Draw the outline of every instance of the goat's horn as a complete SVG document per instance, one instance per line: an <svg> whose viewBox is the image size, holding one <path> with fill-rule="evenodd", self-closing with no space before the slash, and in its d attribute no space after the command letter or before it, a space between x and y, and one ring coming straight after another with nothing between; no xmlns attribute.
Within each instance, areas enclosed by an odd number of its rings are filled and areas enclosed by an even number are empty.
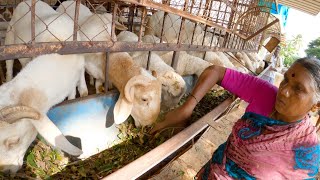
<svg viewBox="0 0 320 180"><path fill-rule="evenodd" d="M15 106L8 106L0 110L0 121L4 121L9 123L13 123L22 118L28 118L36 120L40 119L40 113L38 112L34 109L27 106L17 105Z"/></svg>

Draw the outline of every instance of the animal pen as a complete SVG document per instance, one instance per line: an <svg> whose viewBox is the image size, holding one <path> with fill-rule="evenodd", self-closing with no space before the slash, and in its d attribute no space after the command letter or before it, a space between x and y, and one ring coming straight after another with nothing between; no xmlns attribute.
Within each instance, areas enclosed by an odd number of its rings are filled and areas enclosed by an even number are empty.
<svg viewBox="0 0 320 180"><path fill-rule="evenodd" d="M50 176L65 179L86 177L94 179L107 178L133 179L138 178L169 157L187 144L191 142L208 127L207 121L219 118L235 105L236 99L224 91L212 91L200 103L198 110L206 109L206 112L194 112L193 117L195 121L186 128L178 132L174 129L168 129L154 137L147 133L148 128L134 128L132 122L126 125L116 125L113 121L113 110L120 93L112 87L108 74L110 67L109 61L111 53L118 52L146 52L147 58L143 65L148 71L152 65L152 53L156 52L159 56L167 53L171 53L169 64L181 75L186 83L186 94L192 90L197 78L193 73L180 71L183 59L178 59L186 52L200 52L199 58L204 59L211 52L221 52L251 74L258 74L233 55L237 52L256 53L263 45L271 52L280 41L280 31L279 20L269 13L275 0L138 0L121 0L117 1L101 0L74 0L68 7L75 7L74 14L68 15L73 21L73 32L66 41L62 40L52 32L49 26L59 19L60 15L46 23L38 13L36 6L39 0L30 0L31 5L25 14L13 23L11 19L13 13L20 0L1 0L1 34L0 58L3 70L5 60L27 58L34 58L40 55L53 53L64 54L103 53L105 60L97 66L103 73L103 77L98 77L88 71L86 76L89 92L88 96L65 101L51 108L47 115L72 144L80 148L86 153L83 157L88 159L82 160L70 158L70 165L64 164L54 172L47 170L54 165L39 165L39 160L35 159L34 151L30 148L25 156L23 170L19 171L21 176L28 171L35 171L36 175L29 172L23 177L37 176L43 178ZM95 34L86 34L81 26L91 20L81 20L81 5L87 6L93 14L111 13L112 17L109 22L102 19L100 23L104 23L103 29ZM24 19L30 21L30 34L22 38L12 27ZM117 29L117 25L133 33L138 37L133 41L117 41L117 36L121 31ZM104 82L104 87L96 86L96 91L89 81L89 75ZM128 149L136 143L139 144L125 153L121 157L110 159L107 163L106 156L115 156L124 152L121 148ZM13 33L16 39L14 43L8 43L4 40L8 32ZM42 0L56 9L62 2L55 0ZM49 41L45 41L39 38L44 32L55 37ZM38 154L46 149L42 141L38 141L38 145L42 146ZM14 69L14 74L18 73L19 63L15 62ZM5 82L4 72L0 68L1 82ZM104 33L108 33L109 39L98 39ZM145 35L152 35L150 41L144 41ZM270 39L269 43L263 44L266 39ZM41 24L42 28L37 29L37 25ZM194 70L197 65L193 62ZM124 141L128 143L121 146ZM0 178L5 176L0 174Z"/></svg>

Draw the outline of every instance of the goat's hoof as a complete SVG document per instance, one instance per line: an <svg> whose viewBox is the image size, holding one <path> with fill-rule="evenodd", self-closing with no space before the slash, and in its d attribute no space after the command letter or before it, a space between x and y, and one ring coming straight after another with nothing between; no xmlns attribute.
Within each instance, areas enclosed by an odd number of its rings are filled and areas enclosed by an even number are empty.
<svg viewBox="0 0 320 180"><path fill-rule="evenodd" d="M105 90L104 86L100 85L102 86L99 86L98 91L98 93L104 93L105 91Z"/></svg>

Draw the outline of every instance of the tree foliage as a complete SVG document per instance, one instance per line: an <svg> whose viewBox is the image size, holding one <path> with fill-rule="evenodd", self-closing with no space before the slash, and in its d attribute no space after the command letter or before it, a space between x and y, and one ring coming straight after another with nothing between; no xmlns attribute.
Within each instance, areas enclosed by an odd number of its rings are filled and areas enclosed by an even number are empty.
<svg viewBox="0 0 320 180"><path fill-rule="evenodd" d="M287 68L288 67L300 56L298 56L298 52L302 45L302 36L303 35L299 34L295 36L293 36L293 38L285 42L287 43L279 45L281 46L280 56L284 59L284 64Z"/></svg>
<svg viewBox="0 0 320 180"><path fill-rule="evenodd" d="M318 38L310 42L307 49L305 51L308 57L314 57L318 59L320 59L320 37L318 37Z"/></svg>

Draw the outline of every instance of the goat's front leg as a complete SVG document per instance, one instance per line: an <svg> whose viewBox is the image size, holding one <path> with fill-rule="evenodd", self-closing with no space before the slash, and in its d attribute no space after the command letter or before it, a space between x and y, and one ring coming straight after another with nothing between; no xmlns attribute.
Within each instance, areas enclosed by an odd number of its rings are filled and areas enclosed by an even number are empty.
<svg viewBox="0 0 320 180"><path fill-rule="evenodd" d="M89 76L90 80L89 78L89 84L93 86L94 84L94 77L90 75Z"/></svg>
<svg viewBox="0 0 320 180"><path fill-rule="evenodd" d="M98 80L97 78L95 84L96 92L97 94L102 93L106 90L104 90L103 81L99 79Z"/></svg>
<svg viewBox="0 0 320 180"><path fill-rule="evenodd" d="M13 68L14 60L6 60L6 82L8 82L12 80L13 76Z"/></svg>
<svg viewBox="0 0 320 180"><path fill-rule="evenodd" d="M70 93L68 96L68 100L70 100L75 99L76 93L76 88L74 88Z"/></svg>
<svg viewBox="0 0 320 180"><path fill-rule="evenodd" d="M78 89L80 96L81 97L88 96L88 90L87 85L85 79L85 69L84 67L81 71L81 73L78 84Z"/></svg>

